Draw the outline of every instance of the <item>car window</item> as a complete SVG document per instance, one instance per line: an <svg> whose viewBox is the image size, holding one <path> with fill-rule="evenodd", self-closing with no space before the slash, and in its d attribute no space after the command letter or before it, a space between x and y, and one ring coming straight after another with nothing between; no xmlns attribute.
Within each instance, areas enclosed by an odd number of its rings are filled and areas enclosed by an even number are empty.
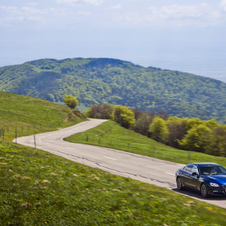
<svg viewBox="0 0 226 226"><path fill-rule="evenodd" d="M184 172L185 170L186 172L191 174L193 165L188 165L184 168Z"/></svg>
<svg viewBox="0 0 226 226"><path fill-rule="evenodd" d="M224 167L220 166L219 169L219 173L222 174L226 174L226 169Z"/></svg>
<svg viewBox="0 0 226 226"><path fill-rule="evenodd" d="M201 175L219 175L226 174L226 169L224 167L220 166L208 166L206 167L200 167L200 171Z"/></svg>
<svg viewBox="0 0 226 226"><path fill-rule="evenodd" d="M191 173L195 173L199 174L198 168L195 166L193 166L192 169Z"/></svg>
<svg viewBox="0 0 226 226"><path fill-rule="evenodd" d="M210 175L210 167L200 167L200 171L201 175Z"/></svg>

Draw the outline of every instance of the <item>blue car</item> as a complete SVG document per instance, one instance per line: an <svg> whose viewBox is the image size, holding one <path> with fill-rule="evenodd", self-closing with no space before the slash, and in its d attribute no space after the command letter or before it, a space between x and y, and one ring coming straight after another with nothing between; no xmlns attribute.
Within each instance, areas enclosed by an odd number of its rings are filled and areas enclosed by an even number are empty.
<svg viewBox="0 0 226 226"><path fill-rule="evenodd" d="M225 195L226 193L226 169L222 166L218 164L214 163L192 163L194 164L189 164L180 169L177 170L176 174L176 178L177 190L181 190L186 187L192 188L197 190L200 191L201 195L205 198L210 195Z"/></svg>

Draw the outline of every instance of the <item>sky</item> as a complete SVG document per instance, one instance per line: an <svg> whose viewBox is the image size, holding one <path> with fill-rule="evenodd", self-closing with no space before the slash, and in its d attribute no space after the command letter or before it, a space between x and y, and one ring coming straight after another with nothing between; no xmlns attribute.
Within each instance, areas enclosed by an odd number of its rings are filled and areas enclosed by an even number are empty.
<svg viewBox="0 0 226 226"><path fill-rule="evenodd" d="M150 66L165 69L182 71L213 78L226 82L226 0L126 0L19 0L0 0L0 67L25 63L23 62L45 58L60 59L82 57L96 57L113 58L128 61L138 65L146 67Z"/></svg>

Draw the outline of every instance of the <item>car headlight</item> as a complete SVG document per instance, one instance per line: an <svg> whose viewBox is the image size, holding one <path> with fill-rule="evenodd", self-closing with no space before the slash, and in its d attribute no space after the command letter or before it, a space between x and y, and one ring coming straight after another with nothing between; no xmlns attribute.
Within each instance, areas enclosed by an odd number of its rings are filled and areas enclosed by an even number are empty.
<svg viewBox="0 0 226 226"><path fill-rule="evenodd" d="M213 187L220 187L219 184L210 182L210 186Z"/></svg>

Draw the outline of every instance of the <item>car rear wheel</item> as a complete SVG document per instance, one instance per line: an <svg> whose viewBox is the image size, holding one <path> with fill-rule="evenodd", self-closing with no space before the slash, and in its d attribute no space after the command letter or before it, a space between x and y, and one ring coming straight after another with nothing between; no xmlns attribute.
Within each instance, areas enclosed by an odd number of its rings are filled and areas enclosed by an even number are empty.
<svg viewBox="0 0 226 226"><path fill-rule="evenodd" d="M205 184L204 183L201 185L201 189L200 189L202 197L205 198L208 196L207 188Z"/></svg>
<svg viewBox="0 0 226 226"><path fill-rule="evenodd" d="M178 190L182 190L183 189L183 185L180 177L178 177L177 180L177 188Z"/></svg>

